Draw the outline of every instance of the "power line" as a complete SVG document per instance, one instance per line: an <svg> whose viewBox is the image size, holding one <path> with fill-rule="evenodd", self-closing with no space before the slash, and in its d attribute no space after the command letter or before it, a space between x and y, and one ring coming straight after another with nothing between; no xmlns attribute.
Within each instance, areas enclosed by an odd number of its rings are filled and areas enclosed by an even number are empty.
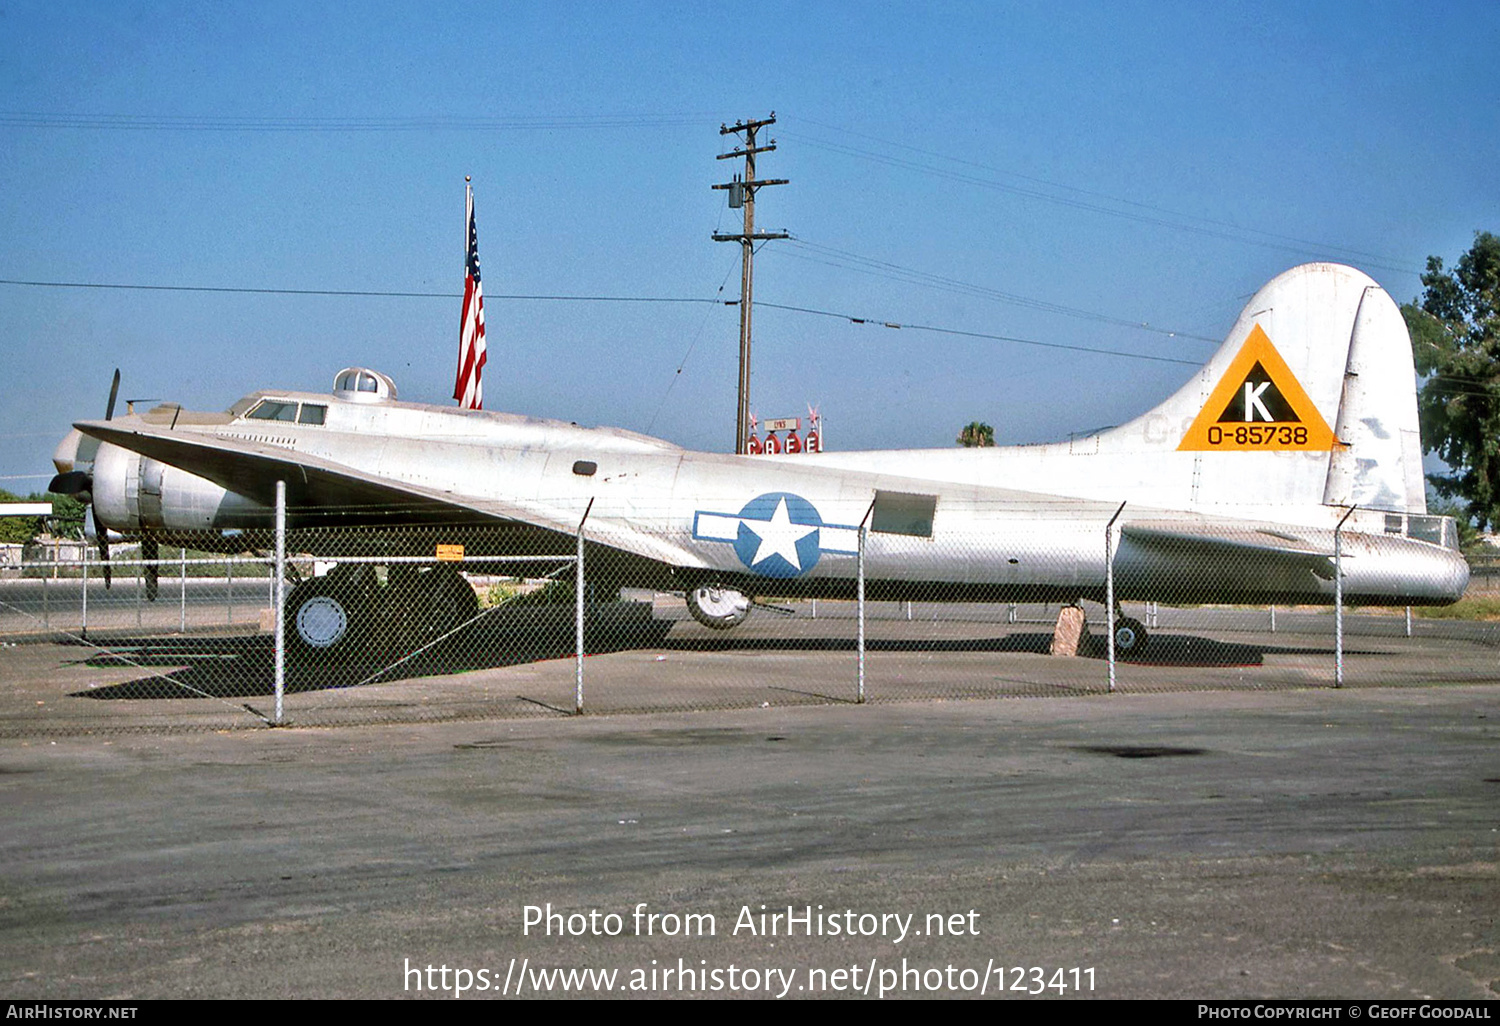
<svg viewBox="0 0 1500 1026"><path fill-rule="evenodd" d="M713 311L705 312L683 357L670 380L661 400L646 427L645 431L648 435L665 407L676 384L680 378L687 363L702 337ZM733 272L732 264L725 274L715 293L715 302L721 301L717 298L722 296L729 277ZM718 220L715 227L716 235L722 226L724 212L728 209L726 196L726 202L720 205Z"/></svg>
<svg viewBox="0 0 1500 1026"><path fill-rule="evenodd" d="M1226 221L1181 212L1151 204L1050 180L904 144L892 143L895 148L1048 187L1152 211L1170 216L1239 231L1252 233L1321 250L1335 250L1372 260L1391 261L1395 258L1249 227ZM809 124L863 138L874 139L878 137L807 118L794 118Z"/></svg>
<svg viewBox="0 0 1500 1026"><path fill-rule="evenodd" d="M462 292L420 292L410 291L310 289L137 284L133 283L106 283L0 279L0 284L31 287L179 292L194 293L314 296L370 298L405 298L462 299ZM715 303L719 301L700 297L658 297L590 295L496 294L486 299L517 301L559 301L649 303Z"/></svg>
<svg viewBox="0 0 1500 1026"><path fill-rule="evenodd" d="M1203 361L1134 353L1108 349L1042 341L1018 337L917 324L909 324L872 318L859 317L836 312L783 304L760 302L761 306L788 311L846 320L853 324L920 331L963 337L1006 342L1044 348L1063 350L1124 358L1199 367Z"/></svg>
<svg viewBox="0 0 1500 1026"><path fill-rule="evenodd" d="M1359 258L1366 266L1404 274L1421 274L1419 270L1397 265L1393 259L1340 246L1306 240L1173 211L1151 205L1009 172L978 163L910 147L900 147L925 156L952 162L994 175L1011 177L1051 189L1068 191L1118 204L1140 208L1140 212L1124 210L1031 187L1009 184L994 178L940 167L795 132L783 132L787 138L794 138L809 146L924 174L1069 207L1204 236L1302 254L1337 253ZM808 124L821 124L803 118Z"/></svg>
<svg viewBox="0 0 1500 1026"><path fill-rule="evenodd" d="M210 115L145 115L110 113L72 113L25 111L0 111L0 126L24 128L140 131L237 132L388 132L421 131L510 131L701 126L718 116L705 112L485 117L434 114L399 117L267 117Z"/></svg>
<svg viewBox="0 0 1500 1026"><path fill-rule="evenodd" d="M225 294L281 295L371 298L421 298L460 299L462 294L455 292L413 292L366 290L330 290L109 283L64 282L0 279L0 285L61 288L133 290ZM896 329L902 328L963 337L1009 342L1031 346L1149 361L1197 366L1202 362L1100 348L1048 342L1032 339L927 325L900 323L872 317L862 317L795 305L761 302L762 306L786 311L845 320L855 324L870 324ZM597 302L680 304L703 304L738 306L738 301L699 297L658 297L583 295L531 295L497 294L493 299L520 301Z"/></svg>
<svg viewBox="0 0 1500 1026"><path fill-rule="evenodd" d="M1042 311L1159 334L1169 337L1192 339L1216 344L1222 340L1179 330L1156 327L1146 322L1126 319L1011 293L949 277L916 270L892 263L809 242L793 235L792 245L832 259L819 259L795 253L784 253L793 258L944 291L1002 302Z"/></svg>

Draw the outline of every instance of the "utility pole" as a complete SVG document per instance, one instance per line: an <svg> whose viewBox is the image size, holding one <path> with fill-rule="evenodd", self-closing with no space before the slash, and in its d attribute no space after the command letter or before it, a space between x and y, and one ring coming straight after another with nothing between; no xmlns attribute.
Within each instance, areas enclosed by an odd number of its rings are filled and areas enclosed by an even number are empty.
<svg viewBox="0 0 1500 1026"><path fill-rule="evenodd" d="M759 129L775 123L774 111L767 119L737 122L734 126L721 125L720 135L745 133L744 146L716 156L719 160L743 157L745 161L743 177L737 174L731 182L714 184L713 190L729 190L729 207L743 209L743 231L739 233L713 234L713 239L720 242L737 241L742 244L742 275L740 316L739 377L735 452L745 454L749 435L753 266L755 241L788 238L787 232L756 232L754 225L755 194L761 186L789 184L787 179L755 179L755 158L758 153L774 151L776 147L774 139L764 146L757 145L756 134Z"/></svg>

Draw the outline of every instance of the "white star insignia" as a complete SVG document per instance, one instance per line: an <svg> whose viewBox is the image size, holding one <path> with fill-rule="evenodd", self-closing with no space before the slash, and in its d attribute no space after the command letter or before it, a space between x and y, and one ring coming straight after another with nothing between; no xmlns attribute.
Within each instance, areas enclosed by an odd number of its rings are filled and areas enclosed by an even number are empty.
<svg viewBox="0 0 1500 1026"><path fill-rule="evenodd" d="M770 520L764 521L746 519L741 522L761 539L755 555L750 562L752 567L758 565L771 555L780 555L799 572L803 569L796 548L797 541L818 530L817 526L791 523L786 501L784 496L779 502Z"/></svg>

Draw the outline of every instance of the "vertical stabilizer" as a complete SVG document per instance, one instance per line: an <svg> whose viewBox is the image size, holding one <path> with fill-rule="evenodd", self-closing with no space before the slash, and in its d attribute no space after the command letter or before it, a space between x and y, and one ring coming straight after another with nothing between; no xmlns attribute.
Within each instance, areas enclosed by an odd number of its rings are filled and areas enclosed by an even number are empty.
<svg viewBox="0 0 1500 1026"><path fill-rule="evenodd" d="M1397 512L1426 513L1425 489L1415 392L1415 374L1408 332L1400 311L1385 291L1373 286L1364 291L1352 331L1335 433L1342 446L1332 451L1323 502L1328 505L1353 506Z"/></svg>

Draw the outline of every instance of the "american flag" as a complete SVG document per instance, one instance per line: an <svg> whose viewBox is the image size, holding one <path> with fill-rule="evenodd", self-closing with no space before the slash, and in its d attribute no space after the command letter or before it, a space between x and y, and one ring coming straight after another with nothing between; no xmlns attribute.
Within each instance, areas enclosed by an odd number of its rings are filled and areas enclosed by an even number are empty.
<svg viewBox="0 0 1500 1026"><path fill-rule="evenodd" d="M472 186L467 186L467 233L465 286L460 335L458 366L454 397L463 409L482 409L482 371L486 361L485 327Z"/></svg>

